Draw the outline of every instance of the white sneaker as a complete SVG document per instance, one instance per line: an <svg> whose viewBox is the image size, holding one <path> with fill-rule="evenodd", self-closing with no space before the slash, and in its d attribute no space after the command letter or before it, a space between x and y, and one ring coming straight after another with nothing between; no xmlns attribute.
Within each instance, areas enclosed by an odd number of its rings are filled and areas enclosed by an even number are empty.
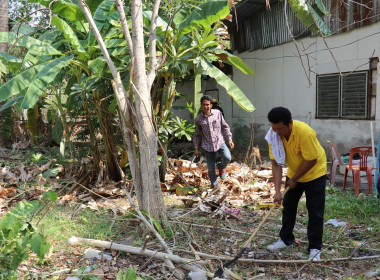
<svg viewBox="0 0 380 280"><path fill-rule="evenodd" d="M272 244L267 246L267 248L268 250L273 252L278 251L284 248L290 247L292 245L287 245L280 239L279 239L274 243Z"/></svg>
<svg viewBox="0 0 380 280"><path fill-rule="evenodd" d="M321 251L317 249L311 249L310 252L309 258L308 260L314 261L318 261L322 259L320 257Z"/></svg>

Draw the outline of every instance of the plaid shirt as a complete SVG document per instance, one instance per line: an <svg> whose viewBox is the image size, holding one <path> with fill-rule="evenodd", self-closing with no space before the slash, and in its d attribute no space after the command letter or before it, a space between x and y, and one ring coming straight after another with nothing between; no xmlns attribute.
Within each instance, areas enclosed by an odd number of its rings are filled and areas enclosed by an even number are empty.
<svg viewBox="0 0 380 280"><path fill-rule="evenodd" d="M193 140L194 148L199 151L199 144L205 150L209 152L214 152L218 151L224 142L223 136L227 138L230 142L232 139L232 134L229 126L225 121L222 114L219 110L212 109L210 116L204 116L203 112L196 117L195 122L195 132Z"/></svg>

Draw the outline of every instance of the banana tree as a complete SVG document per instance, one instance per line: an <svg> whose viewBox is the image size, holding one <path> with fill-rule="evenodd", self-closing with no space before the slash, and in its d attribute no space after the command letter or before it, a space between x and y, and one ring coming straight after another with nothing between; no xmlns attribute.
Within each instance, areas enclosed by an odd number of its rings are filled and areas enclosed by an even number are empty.
<svg viewBox="0 0 380 280"><path fill-rule="evenodd" d="M226 44L226 30L221 22L229 13L229 1L213 0L215 1L204 1L198 6L183 7L176 3L179 7L173 18L167 19L163 18L159 21L161 28L159 35L161 35L164 42L161 46L162 53L167 53L167 60L160 71L157 80L157 84L164 84L163 88L157 87L157 91L153 93L155 103L156 112L170 110L176 94L175 89L175 81L180 78L188 77L189 72L194 78L194 115L198 112L200 106L201 88L201 76L206 75L214 78L243 109L249 112L255 109L253 105L233 81L218 68L212 64L215 62L233 65L247 75L255 75L254 71L238 57L231 54L223 48Z"/></svg>
<svg viewBox="0 0 380 280"><path fill-rule="evenodd" d="M0 41L17 45L28 49L28 53L18 65L18 75L0 88L0 100L6 100L12 97L25 109L31 108L49 87L53 83L61 82L66 88L60 89L61 93L70 94L74 83L67 83L75 76L75 83L80 86L84 76L90 77L94 80L108 80L102 71L104 65L99 57L99 50L89 30L83 14L78 6L65 1L56 1L51 7L55 13L51 21L57 30L44 33L39 40L27 36L19 37L11 33L0 33ZM107 162L111 177L115 179L121 179L121 173L116 156L117 152L114 135L108 123L100 122L106 147ZM103 20L115 11L111 9L113 5L110 1L88 1L94 12L94 17L99 19L99 25L111 25ZM83 88L82 94L88 91L98 90L99 84L92 83L96 88ZM94 159L98 158L96 144L92 144ZM96 143L94 133L90 133L91 143ZM100 121L104 115L99 115L102 111L96 110ZM40 1L41 4L49 5L46 1ZM90 127L90 119L87 115L88 126ZM70 135L70 132L66 131L65 135ZM93 99L99 102L104 102L98 99ZM70 25L66 22L70 20Z"/></svg>

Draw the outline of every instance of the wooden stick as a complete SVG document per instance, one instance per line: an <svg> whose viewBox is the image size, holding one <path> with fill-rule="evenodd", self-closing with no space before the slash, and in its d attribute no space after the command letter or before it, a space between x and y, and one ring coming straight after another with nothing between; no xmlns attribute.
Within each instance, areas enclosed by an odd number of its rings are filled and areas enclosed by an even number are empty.
<svg viewBox="0 0 380 280"><path fill-rule="evenodd" d="M357 261L373 259L380 259L380 255L376 255L372 256L367 256L352 258L349 257L341 258L325 259L327 260L321 259L320 261L302 260L274 260L252 259L244 259L242 258L237 261L239 262L263 263L271 264L269 263L284 264L291 264L296 263L301 264L312 263L335 262L353 261ZM199 256L205 258L209 259L222 260L232 260L233 258L234 257L222 256L218 256L204 253L200 252L196 252ZM178 251L187 253L191 254L195 253L190 251L181 249L179 250L175 250Z"/></svg>
<svg viewBox="0 0 380 280"><path fill-rule="evenodd" d="M159 252L132 246L126 245L105 241L100 240L83 238L75 237L71 237L69 241L70 244L74 244L78 243L83 244L89 244L96 247L113 250L121 251L133 254L140 255L147 257L152 257L156 259L163 260L163 261L168 260L185 265L184 268L188 267L190 271L199 271L202 269L195 265L202 265L207 263L204 261L198 261L190 259L180 257L176 255Z"/></svg>

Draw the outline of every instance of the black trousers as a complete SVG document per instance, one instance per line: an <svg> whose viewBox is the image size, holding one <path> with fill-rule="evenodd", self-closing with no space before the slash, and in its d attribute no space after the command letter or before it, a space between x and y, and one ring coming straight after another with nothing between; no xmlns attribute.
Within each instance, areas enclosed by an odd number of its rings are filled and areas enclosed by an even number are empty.
<svg viewBox="0 0 380 280"><path fill-rule="evenodd" d="M295 238L293 234L293 230L295 225L297 212L298 204L303 192L305 192L306 198L306 204L308 211L308 217L309 215L307 231L309 245L308 250L313 249L321 250L322 242L324 220L325 198L326 175L322 176L309 182L302 182L304 183L297 182L296 187L288 191L283 199L283 204L282 227L280 233L280 238L287 246L294 242Z"/></svg>

